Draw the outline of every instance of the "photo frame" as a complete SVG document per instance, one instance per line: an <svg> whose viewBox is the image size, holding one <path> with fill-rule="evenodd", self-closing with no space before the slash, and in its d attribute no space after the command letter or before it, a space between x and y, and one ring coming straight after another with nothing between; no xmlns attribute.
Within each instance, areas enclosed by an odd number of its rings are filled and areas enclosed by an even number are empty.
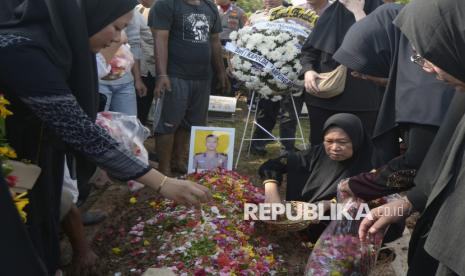
<svg viewBox="0 0 465 276"><path fill-rule="evenodd" d="M228 170L232 170L233 164L234 145L235 139L235 129L233 128L209 127L193 126L191 131L191 135L189 152L188 173L199 172L207 170L213 170L219 168L223 168Z"/></svg>

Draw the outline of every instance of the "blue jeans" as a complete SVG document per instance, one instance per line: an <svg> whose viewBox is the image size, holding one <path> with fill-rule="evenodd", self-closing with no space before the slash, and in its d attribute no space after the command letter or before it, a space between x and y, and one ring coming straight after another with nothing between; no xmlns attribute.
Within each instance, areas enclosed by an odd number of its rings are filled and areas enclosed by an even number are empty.
<svg viewBox="0 0 465 276"><path fill-rule="evenodd" d="M137 104L136 93L133 81L125 84L113 85L99 84L99 93L104 94L107 98L105 106L105 111L111 111L124 113L124 114L137 116Z"/></svg>

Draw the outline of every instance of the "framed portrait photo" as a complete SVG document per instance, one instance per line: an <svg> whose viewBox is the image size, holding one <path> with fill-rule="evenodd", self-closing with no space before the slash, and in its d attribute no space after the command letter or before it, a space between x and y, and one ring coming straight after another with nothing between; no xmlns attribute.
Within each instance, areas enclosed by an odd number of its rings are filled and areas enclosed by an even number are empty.
<svg viewBox="0 0 465 276"><path fill-rule="evenodd" d="M201 172L207 170L214 170L218 168L223 168L228 170L232 170L233 162L234 145L235 137L235 129L233 128L205 127L193 126L191 131L191 135L189 155L188 171L189 173L196 172Z"/></svg>

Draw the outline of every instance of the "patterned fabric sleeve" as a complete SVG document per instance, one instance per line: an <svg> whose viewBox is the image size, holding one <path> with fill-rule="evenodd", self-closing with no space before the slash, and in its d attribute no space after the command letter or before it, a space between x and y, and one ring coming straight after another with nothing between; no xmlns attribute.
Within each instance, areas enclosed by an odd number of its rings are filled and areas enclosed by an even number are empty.
<svg viewBox="0 0 465 276"><path fill-rule="evenodd" d="M28 105L34 113L66 143L78 151L83 153L92 159L95 163L101 167L114 177L121 180L128 180L137 178L143 175L149 171L150 167L140 161L130 152L125 149L111 137L107 133L104 129L92 122L79 106L72 94L60 96L30 97L21 97L21 100Z"/></svg>
<svg viewBox="0 0 465 276"><path fill-rule="evenodd" d="M149 171L150 167L139 160L130 152L126 150L103 129L95 124L84 112L71 92L62 73L51 61L44 51L32 43L29 39L16 36L6 36L0 34L0 55L3 59L0 63L0 85L5 91L6 97L17 97L50 129L72 148L87 156L99 166L107 171L111 176L124 181L140 177Z"/></svg>

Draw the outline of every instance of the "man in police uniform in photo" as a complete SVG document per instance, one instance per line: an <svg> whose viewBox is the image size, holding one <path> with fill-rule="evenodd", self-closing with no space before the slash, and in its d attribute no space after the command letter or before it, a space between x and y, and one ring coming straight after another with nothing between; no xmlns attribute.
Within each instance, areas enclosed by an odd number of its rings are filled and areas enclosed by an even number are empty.
<svg viewBox="0 0 465 276"><path fill-rule="evenodd" d="M207 170L213 170L217 168L222 168L227 169L228 160L228 156L226 154L217 152L218 142L219 138L212 134L211 134L206 137L206 152L202 153L199 153L194 156L194 164L193 166L196 171Z"/></svg>

